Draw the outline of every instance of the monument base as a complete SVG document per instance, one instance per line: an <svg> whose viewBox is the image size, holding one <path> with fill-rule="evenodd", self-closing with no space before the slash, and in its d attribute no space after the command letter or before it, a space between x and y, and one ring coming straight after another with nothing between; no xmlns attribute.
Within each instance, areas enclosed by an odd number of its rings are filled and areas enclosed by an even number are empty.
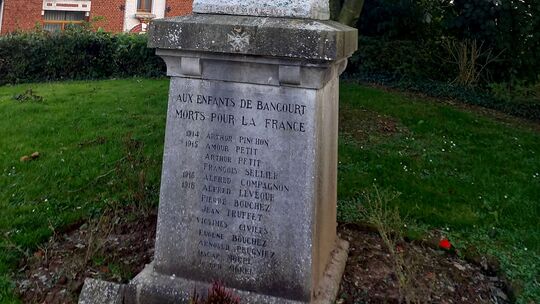
<svg viewBox="0 0 540 304"><path fill-rule="evenodd" d="M125 304L170 304L188 303L195 290L204 296L212 284L203 282L193 281L178 277L161 274L155 271L153 264L149 264L137 277L129 283L125 290L124 301ZM314 295L314 299L310 304L330 304L334 303L338 293L341 280L347 260L349 248L348 242L340 239L338 239L323 277ZM246 304L306 304L306 302L293 301L281 298L235 289L228 289L233 293L241 298L241 303Z"/></svg>
<svg viewBox="0 0 540 304"><path fill-rule="evenodd" d="M106 291L98 284L90 282L85 286L87 304L112 304L119 297L124 304L186 304L195 291L204 295L215 280L220 280L241 298L242 304L329 304L335 302L348 254L348 243L338 239L336 234L339 97L339 76L346 67L347 60L357 48L357 30L332 21L307 19L259 17L260 10L252 12L255 16L219 15L214 10L204 11L209 13L155 20L149 27L149 46L156 49L156 54L164 59L171 82L170 86L154 261L127 286L103 284L108 289L107 302L92 301L92 294ZM300 0L295 3L322 4L327 0ZM278 5L290 8L289 0ZM254 4L258 1L236 1Z"/></svg>

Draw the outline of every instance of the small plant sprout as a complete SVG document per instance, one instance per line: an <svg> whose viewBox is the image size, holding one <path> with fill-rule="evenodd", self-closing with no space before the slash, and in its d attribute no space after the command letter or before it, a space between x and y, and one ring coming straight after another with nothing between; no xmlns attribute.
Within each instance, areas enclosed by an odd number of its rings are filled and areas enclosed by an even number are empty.
<svg viewBox="0 0 540 304"><path fill-rule="evenodd" d="M402 245L404 238L404 230L407 226L401 216L397 207L392 207L390 202L401 194L386 191L380 192L376 186L373 191L365 195L365 200L363 204L359 206L359 210L364 220L369 224L374 225L383 241L388 252L388 256L392 258L394 272L396 276L399 289L400 297L403 303L418 303L418 291L415 285L416 277L418 275L417 262L413 259L406 259L402 253L406 250Z"/></svg>

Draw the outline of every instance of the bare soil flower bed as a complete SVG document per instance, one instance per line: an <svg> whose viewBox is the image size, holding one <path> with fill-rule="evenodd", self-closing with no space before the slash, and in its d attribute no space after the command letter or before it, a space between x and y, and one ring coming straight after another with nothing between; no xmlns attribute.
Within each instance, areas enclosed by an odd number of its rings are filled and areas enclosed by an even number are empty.
<svg viewBox="0 0 540 304"><path fill-rule="evenodd" d="M368 231L364 228L354 225L347 225L340 228L342 237L350 242L350 252L337 303L347 304L370 303L509 303L509 299L505 292L506 286L505 282L496 276L487 265L484 267L466 262L455 255L436 249L424 242L421 245L407 242L399 244L398 253L403 255L404 265L401 265L406 276L405 281L400 284L395 271L395 262L377 233Z"/></svg>
<svg viewBox="0 0 540 304"><path fill-rule="evenodd" d="M21 261L20 270L20 276L17 282L17 290L23 303L58 304L77 303L78 296L82 288L85 278L94 278L117 282L125 282L143 269L146 264L151 262L153 255L156 230L157 216L154 211L147 213L127 208L123 210L109 211L99 218L89 223L75 225L62 234L55 234L49 242L31 256Z"/></svg>
<svg viewBox="0 0 540 304"><path fill-rule="evenodd" d="M89 277L118 282L126 282L143 269L144 265L151 261L154 251L156 216L155 211L143 212L127 208L123 210L110 211L100 218L88 223L80 223L61 233L57 233L51 240L32 255L21 261L17 283L17 289L23 302L46 304L76 303L85 278ZM504 282L497 277L488 275L488 271L480 266L465 262L456 256L429 246L406 243L400 244L399 253L403 254L408 266L404 269L408 276L405 284L400 284L394 269L395 265L392 257L385 248L384 243L377 233L354 225L344 225L340 227L340 236L350 242L350 252L337 303L347 304L366 303L399 303L408 300L417 303L509 303L508 297L504 292Z"/></svg>

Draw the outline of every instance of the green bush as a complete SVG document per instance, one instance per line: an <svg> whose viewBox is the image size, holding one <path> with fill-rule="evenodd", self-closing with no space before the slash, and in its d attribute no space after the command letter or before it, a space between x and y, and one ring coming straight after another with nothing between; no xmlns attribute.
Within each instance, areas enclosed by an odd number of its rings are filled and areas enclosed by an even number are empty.
<svg viewBox="0 0 540 304"><path fill-rule="evenodd" d="M382 38L361 37L359 41L359 49L352 57L344 76L350 79L379 84L424 94L434 97L455 99L468 104L482 106L525 118L540 121L540 85L532 86L527 86L523 83L513 86L492 84L482 87L466 87L452 83L457 75L457 66L451 59L449 54L441 42L427 41L397 40L386 40Z"/></svg>
<svg viewBox="0 0 540 304"><path fill-rule="evenodd" d="M490 90L494 96L500 99L511 102L532 103L540 103L540 83L533 85L528 85L523 81L519 82L513 83L494 83L489 85Z"/></svg>
<svg viewBox="0 0 540 304"><path fill-rule="evenodd" d="M116 77L141 76L150 77L163 75L165 70L164 64L160 58L154 55L154 51L146 47L147 39L146 35L114 34L99 31L95 32L83 27L73 27L63 32L53 33L37 30L32 32L12 34L0 37L0 85L28 82L35 82L78 79L96 79Z"/></svg>
<svg viewBox="0 0 540 304"><path fill-rule="evenodd" d="M405 78L414 79L428 79L440 81L449 81L455 78L456 73L451 70L455 67L449 64L440 64L449 61L448 54L440 42L430 41L394 40L386 40L381 38L361 37L359 40L359 50L352 56L346 75L350 77L372 75L386 75L386 77L396 80Z"/></svg>
<svg viewBox="0 0 540 304"><path fill-rule="evenodd" d="M537 1L509 0L445 0L441 1L423 0L365 0L364 7L358 22L357 27L362 35L387 40L404 40L419 41L412 43L420 48L425 40L433 40L440 41L446 39L461 41L475 41L482 46L482 50L491 52L497 59L485 69L484 73L488 75L486 82L512 82L518 80L531 84L540 81L540 35L536 34L540 31L540 6ZM403 54L406 58L409 54Z"/></svg>

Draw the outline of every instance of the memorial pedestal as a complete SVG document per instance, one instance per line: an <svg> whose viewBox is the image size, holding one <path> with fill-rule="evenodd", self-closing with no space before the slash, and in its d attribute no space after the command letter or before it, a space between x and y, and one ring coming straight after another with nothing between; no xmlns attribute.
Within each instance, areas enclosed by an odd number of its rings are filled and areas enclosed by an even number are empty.
<svg viewBox="0 0 540 304"><path fill-rule="evenodd" d="M154 261L127 286L124 303L186 303L195 290L204 293L213 282L219 281L242 298L242 303L333 303L345 265L348 245L336 237L337 163L339 77L345 68L347 59L357 49L357 30L335 22L305 19L196 14L188 16L153 21L149 30L149 45L165 60L171 81L169 97L155 256Z"/></svg>
<svg viewBox="0 0 540 304"><path fill-rule="evenodd" d="M347 58L356 48L356 30L331 21L196 14L189 16L155 21L150 28L150 47L154 47L167 64L168 74L171 78L155 261L131 286L141 303L151 303L153 297L160 303L172 303L180 299L187 299L196 286L200 290L217 280L240 293L248 303L309 303L313 301L336 244L336 209L339 76L345 68ZM160 291L166 281L173 285Z"/></svg>

